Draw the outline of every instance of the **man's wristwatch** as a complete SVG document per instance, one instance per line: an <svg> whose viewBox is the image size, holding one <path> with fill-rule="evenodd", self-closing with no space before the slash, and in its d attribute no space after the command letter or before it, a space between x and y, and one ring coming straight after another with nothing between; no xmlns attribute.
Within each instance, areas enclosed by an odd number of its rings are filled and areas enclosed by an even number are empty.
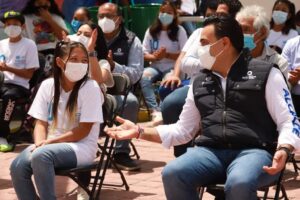
<svg viewBox="0 0 300 200"><path fill-rule="evenodd" d="M88 56L91 57L97 57L97 52L95 51L90 51L92 52L88 52Z"/></svg>

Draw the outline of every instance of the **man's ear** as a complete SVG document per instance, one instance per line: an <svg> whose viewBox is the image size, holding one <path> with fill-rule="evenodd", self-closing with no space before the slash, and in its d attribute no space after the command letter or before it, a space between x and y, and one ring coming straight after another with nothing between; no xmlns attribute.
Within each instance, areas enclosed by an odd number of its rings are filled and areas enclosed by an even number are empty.
<svg viewBox="0 0 300 200"><path fill-rule="evenodd" d="M227 37L223 37L222 42L224 50L227 50L229 47L231 43L230 39Z"/></svg>
<svg viewBox="0 0 300 200"><path fill-rule="evenodd" d="M123 18L122 15L118 15L117 21L116 21L118 24L119 27L123 22Z"/></svg>
<svg viewBox="0 0 300 200"><path fill-rule="evenodd" d="M58 56L55 60L58 67L62 69L63 72L65 69L65 62L59 57Z"/></svg>

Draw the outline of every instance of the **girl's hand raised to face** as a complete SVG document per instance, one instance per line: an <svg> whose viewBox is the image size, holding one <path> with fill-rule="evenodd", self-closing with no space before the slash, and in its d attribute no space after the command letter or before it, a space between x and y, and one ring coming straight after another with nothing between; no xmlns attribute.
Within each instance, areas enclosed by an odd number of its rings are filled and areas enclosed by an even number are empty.
<svg viewBox="0 0 300 200"><path fill-rule="evenodd" d="M88 43L87 50L87 51L92 52L90 51L94 51L96 44L98 33L97 29L94 29L92 32L92 34Z"/></svg>

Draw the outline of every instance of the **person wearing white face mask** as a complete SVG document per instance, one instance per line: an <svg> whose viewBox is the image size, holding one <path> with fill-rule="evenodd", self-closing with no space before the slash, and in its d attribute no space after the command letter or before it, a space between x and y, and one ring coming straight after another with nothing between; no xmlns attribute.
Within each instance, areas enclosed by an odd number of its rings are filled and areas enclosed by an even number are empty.
<svg viewBox="0 0 300 200"><path fill-rule="evenodd" d="M60 168L67 169L90 164L94 161L97 150L97 143L100 125L103 121L102 110L102 106L104 99L97 82L88 78L89 59L88 52L82 44L77 42L67 42L61 41L56 45L52 77L43 81L39 89L28 113L30 115L36 119L34 130L34 143L21 152L18 156L12 163L10 167L12 182L17 195L18 199L56 199L55 190L55 169ZM33 187L32 177L33 175L37 188Z"/></svg>
<svg viewBox="0 0 300 200"><path fill-rule="evenodd" d="M29 85L29 81L33 75L34 71L39 67L37 47L32 40L22 37L21 33L24 28L24 17L19 12L11 11L7 11L4 15L1 20L5 25L4 32L7 34L8 38L0 41L0 73L4 73L4 84L0 88L0 98L3 99L2 109L0 112L0 152L13 151L13 145L6 140L9 138L10 131L9 124L12 118L13 113L17 105L17 98L26 98L30 96Z"/></svg>
<svg viewBox="0 0 300 200"><path fill-rule="evenodd" d="M162 173L162 179L167 199L177 200L185 199L194 200L199 199L197 188L211 184L225 183L225 200L252 200L257 199L257 189L274 182L278 179L280 170L284 169L285 163L291 152L295 150L300 150L300 133L299 122L293 113L293 105L290 99L290 94L281 72L272 64L252 58L248 55L248 51L243 51L243 32L237 21L228 15L216 15L204 21L200 42L202 50L200 55L211 60L203 65L204 69L199 72L189 90L183 110L177 123L150 128L143 128L127 120L117 117L120 126L106 129L107 134L113 138L121 140L132 138L138 138L162 144L166 148L187 142L199 134L195 141L195 147L190 149L184 154L167 164Z"/></svg>
<svg viewBox="0 0 300 200"><path fill-rule="evenodd" d="M270 27L271 29L269 35L267 39L267 44L275 50L280 54L281 54L283 48L286 42L290 39L298 35L297 31L295 29L294 16L295 18L295 6L291 1L287 0L277 0L274 4L272 11L272 18L270 23Z"/></svg>
<svg viewBox="0 0 300 200"><path fill-rule="evenodd" d="M136 84L140 79L142 75L144 67L144 63L142 46L140 41L133 32L130 31L125 28L123 23L121 13L116 4L110 3L103 3L98 10L98 26L102 29L107 47L109 51L107 59L110 64L113 73L123 73L128 76L132 85ZM118 141L115 148L114 160L120 169L125 170L137 170L141 167L129 156L130 150L129 145L129 141ZM123 117L136 122L139 108L139 104L138 100L134 94L130 92L127 98L125 107L123 113ZM118 105L122 105L124 96L116 96Z"/></svg>
<svg viewBox="0 0 300 200"><path fill-rule="evenodd" d="M198 73L202 69L198 55L198 51L199 44L202 28L197 28L193 33L188 39L181 52L174 66L173 74L161 83L162 86L160 87L159 92L161 99L164 95L166 97L162 102L161 108L163 117L164 124L170 124L174 123L178 120L187 96L189 86L192 80L194 75ZM242 5L240 1L236 0L219 0L216 12L219 13L226 13L234 17L235 17L236 13L241 9ZM174 155L177 157L181 155L186 152L187 148L191 146L192 142L186 143L188 144L174 146ZM188 79L183 81L181 84L180 75L184 73L188 76ZM183 87L175 89L181 85ZM172 93L168 94L168 89Z"/></svg>

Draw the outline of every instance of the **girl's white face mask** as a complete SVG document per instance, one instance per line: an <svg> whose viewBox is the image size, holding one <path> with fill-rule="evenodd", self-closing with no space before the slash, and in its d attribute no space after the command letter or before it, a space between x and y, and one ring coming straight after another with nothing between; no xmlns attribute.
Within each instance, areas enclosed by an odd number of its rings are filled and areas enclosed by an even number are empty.
<svg viewBox="0 0 300 200"><path fill-rule="evenodd" d="M68 62L67 61L66 66L64 73L68 80L72 82L76 82L80 80L87 74L88 64L86 63L78 63Z"/></svg>

